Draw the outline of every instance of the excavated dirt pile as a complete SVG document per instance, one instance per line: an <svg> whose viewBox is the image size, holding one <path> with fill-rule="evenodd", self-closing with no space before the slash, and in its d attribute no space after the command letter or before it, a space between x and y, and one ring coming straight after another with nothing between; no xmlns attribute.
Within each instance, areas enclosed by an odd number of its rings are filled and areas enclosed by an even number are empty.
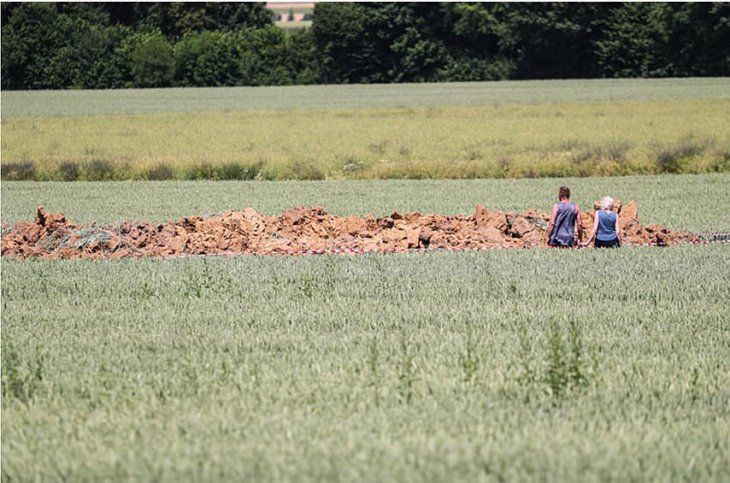
<svg viewBox="0 0 730 483"><path fill-rule="evenodd" d="M438 214L398 213L382 218L352 216L339 217L328 214L323 208L294 208L276 217L263 215L250 208L240 211L231 211L204 218L195 216L164 224L130 221L109 225L77 225L68 221L63 214L46 213L40 206L34 221L2 226L2 256L13 258L37 257L58 259L69 258L163 257L180 255L229 254L275 254L401 252L416 249L468 250L498 248L531 248L545 245L548 216L532 210L520 214L494 211L478 204L474 214L447 216ZM622 206L617 202L623 228L623 246L648 244L662 246L696 242L698 238L691 233L671 231L657 225L642 226L639 222L636 204L632 202ZM587 234L592 226L593 213L584 213L583 223Z"/></svg>

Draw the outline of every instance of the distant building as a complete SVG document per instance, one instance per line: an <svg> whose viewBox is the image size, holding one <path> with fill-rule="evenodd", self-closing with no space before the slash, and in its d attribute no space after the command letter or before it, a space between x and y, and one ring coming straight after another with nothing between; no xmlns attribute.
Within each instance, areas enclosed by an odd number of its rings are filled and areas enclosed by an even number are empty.
<svg viewBox="0 0 730 483"><path fill-rule="evenodd" d="M315 2L292 2L282 3L268 2L265 7L276 14L275 20L279 23L296 23L306 21L313 10Z"/></svg>

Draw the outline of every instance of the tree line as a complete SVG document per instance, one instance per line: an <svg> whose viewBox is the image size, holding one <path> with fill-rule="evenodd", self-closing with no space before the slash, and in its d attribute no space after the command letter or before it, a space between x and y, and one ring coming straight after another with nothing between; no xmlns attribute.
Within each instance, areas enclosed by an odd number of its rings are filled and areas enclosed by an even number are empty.
<svg viewBox="0 0 730 483"><path fill-rule="evenodd" d="M374 83L464 81L516 79L705 76L730 76L730 3L316 3L310 29L285 31L273 25L272 14L260 3L60 3L2 3L2 89L128 88L133 87L274 85L329 83Z"/></svg>

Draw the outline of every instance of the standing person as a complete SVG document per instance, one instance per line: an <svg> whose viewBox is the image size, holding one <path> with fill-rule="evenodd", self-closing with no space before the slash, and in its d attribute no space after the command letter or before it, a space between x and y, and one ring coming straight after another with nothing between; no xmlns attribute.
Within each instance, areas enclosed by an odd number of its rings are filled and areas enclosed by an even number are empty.
<svg viewBox="0 0 730 483"><path fill-rule="evenodd" d="M583 245L585 246L591 243L595 238L595 248L610 248L619 247L621 239L620 230L619 217L617 213L613 211L614 203L612 198L606 196L600 200L600 209L596 213L592 230L590 237Z"/></svg>
<svg viewBox="0 0 730 483"><path fill-rule="evenodd" d="M578 238L581 241L583 234L580 209L575 203L570 202L571 193L569 187L561 186L558 192L559 202L554 205L549 224L547 228L548 238L548 245L555 247L572 247L575 243L575 229L577 226Z"/></svg>

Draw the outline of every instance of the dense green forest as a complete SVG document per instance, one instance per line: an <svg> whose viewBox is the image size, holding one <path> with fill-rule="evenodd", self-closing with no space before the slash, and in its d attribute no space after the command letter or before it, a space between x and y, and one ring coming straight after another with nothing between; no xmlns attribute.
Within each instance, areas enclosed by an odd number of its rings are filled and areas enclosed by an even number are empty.
<svg viewBox="0 0 730 483"><path fill-rule="evenodd" d="M518 79L619 77L730 76L730 3L316 3L310 29L286 31L273 25L271 12L259 3L2 3L2 89L114 88L184 86L210 86L463 81Z"/></svg>

